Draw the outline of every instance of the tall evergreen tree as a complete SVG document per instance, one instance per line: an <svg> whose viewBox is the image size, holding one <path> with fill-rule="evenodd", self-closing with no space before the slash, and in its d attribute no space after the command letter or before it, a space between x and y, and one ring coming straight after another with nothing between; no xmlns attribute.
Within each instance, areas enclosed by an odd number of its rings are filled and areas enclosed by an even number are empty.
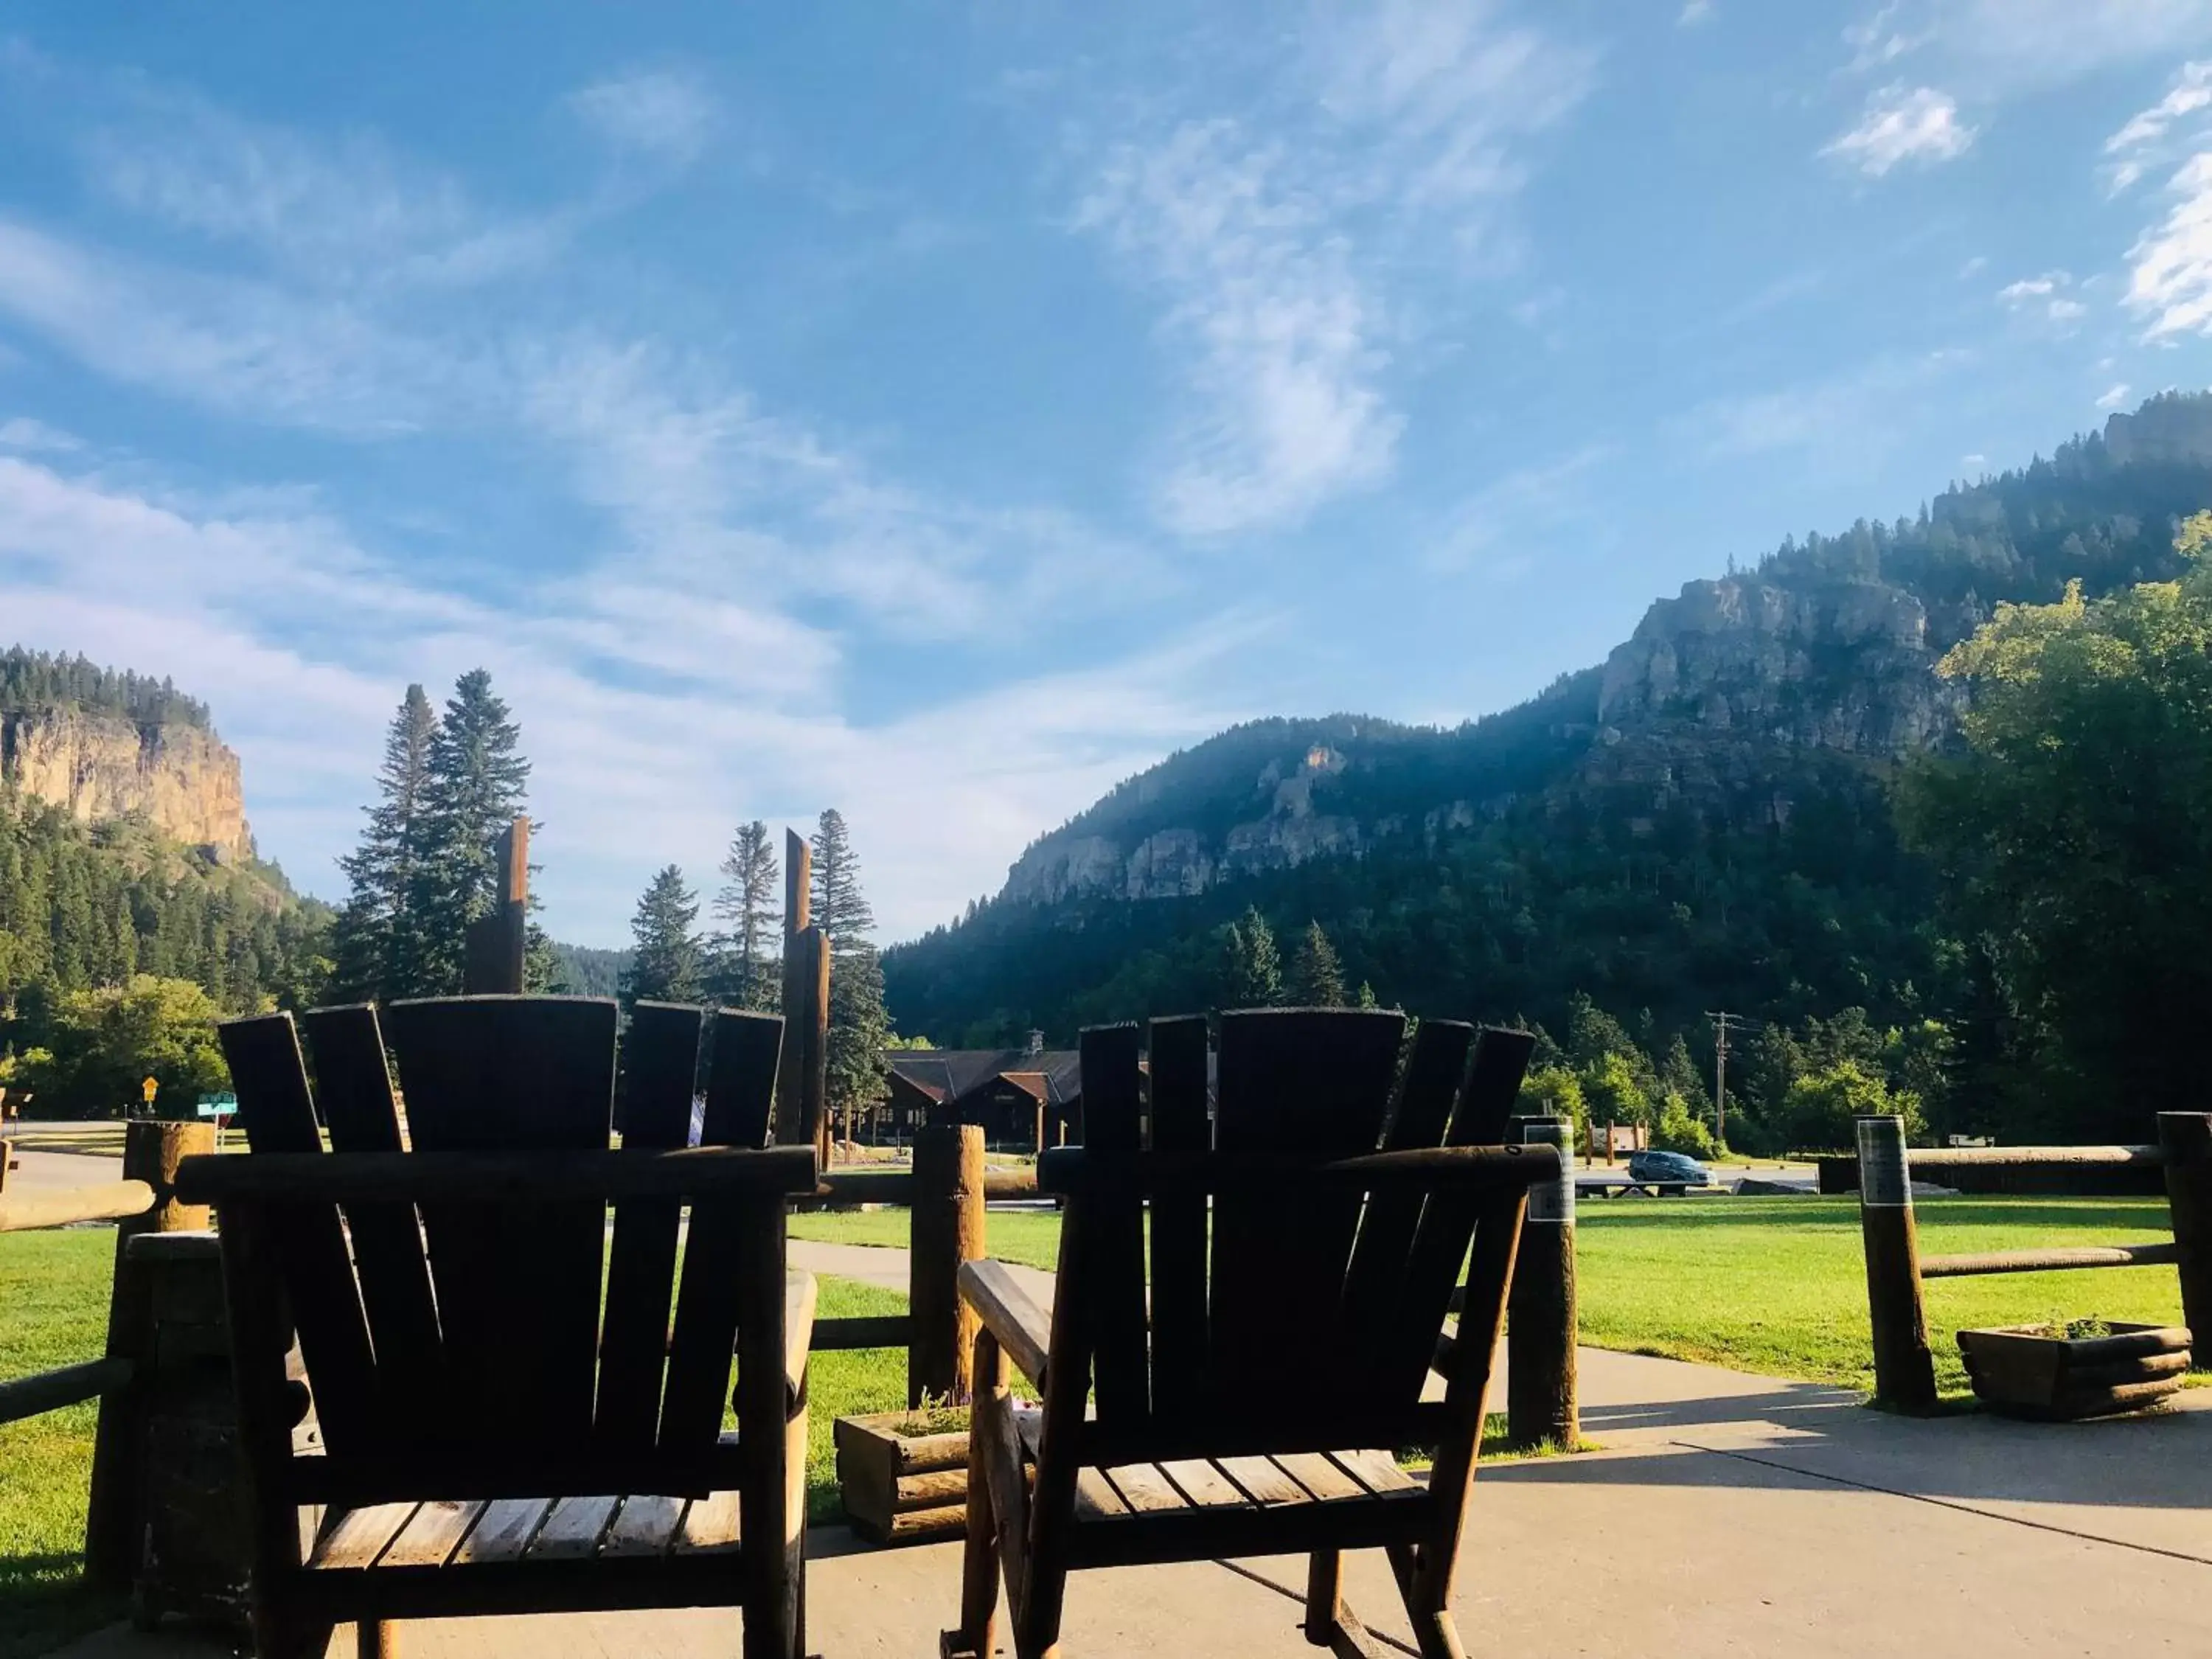
<svg viewBox="0 0 2212 1659"><path fill-rule="evenodd" d="M1334 1007L1344 1006L1346 997L1341 967L1335 951L1318 921L1311 921L1302 938L1292 964L1289 984L1291 998L1295 1006L1312 1007Z"/></svg>
<svg viewBox="0 0 2212 1659"><path fill-rule="evenodd" d="M769 965L781 912L775 901L779 866L766 824L757 820L738 825L720 870L728 878L714 899L714 915L726 925L716 939L714 992L728 1005L743 1009L771 1010L777 1001L775 976Z"/></svg>
<svg viewBox="0 0 2212 1659"><path fill-rule="evenodd" d="M704 960L702 942L693 929L700 906L685 883L680 868L672 864L663 868L653 878L641 899L633 920L633 956L629 969L623 976L621 994L625 1007L634 1006L639 1000L694 1002L702 994Z"/></svg>
<svg viewBox="0 0 2212 1659"><path fill-rule="evenodd" d="M392 986L409 983L422 948L410 910L414 861L436 718L421 684L412 684L391 723L377 782L380 800L364 811L368 820L356 850L339 860L349 884L349 896L334 926L332 991L343 1000L364 1000L390 994Z"/></svg>
<svg viewBox="0 0 2212 1659"><path fill-rule="evenodd" d="M888 1069L883 1054L893 1031L885 1006L880 959L870 937L874 927L873 915L860 887L859 866L842 816L834 808L823 811L812 842L812 920L829 936L832 952L826 1070L829 1103L833 1114L850 1123L852 1113L871 1109L884 1092Z"/></svg>
<svg viewBox="0 0 2212 1659"><path fill-rule="evenodd" d="M1222 1006L1235 1008L1270 1006L1280 1001L1284 984L1279 952L1273 931L1256 907L1249 907L1240 920L1226 925L1222 933L1220 975Z"/></svg>
<svg viewBox="0 0 2212 1659"><path fill-rule="evenodd" d="M462 988L466 925L489 913L497 898L496 840L525 807L530 763L519 751L520 731L504 702L494 693L488 672L478 668L462 675L428 744L422 805L416 816L409 915L420 933L422 958L392 992L416 995L456 994Z"/></svg>

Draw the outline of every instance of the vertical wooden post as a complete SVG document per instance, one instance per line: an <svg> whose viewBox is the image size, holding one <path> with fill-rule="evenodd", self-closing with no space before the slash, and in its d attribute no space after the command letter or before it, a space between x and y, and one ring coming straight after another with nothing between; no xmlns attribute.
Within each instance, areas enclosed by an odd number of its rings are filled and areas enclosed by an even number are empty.
<svg viewBox="0 0 2212 1659"><path fill-rule="evenodd" d="M797 832L787 830L785 854L784 947L781 973L781 1008L785 1021L785 1036L776 1084L774 1140L778 1144L814 1144L826 1170L828 1158L821 1140L826 1082L829 959L828 941L811 921L811 848Z"/></svg>
<svg viewBox="0 0 2212 1659"><path fill-rule="evenodd" d="M957 1293L959 1264L986 1255L985 1146L981 1126L931 1123L917 1131L915 1142L913 1206L910 1214L910 1261L908 1388L909 1407L920 1407L925 1393L933 1400L965 1406L973 1397L973 1345L980 1322Z"/></svg>
<svg viewBox="0 0 2212 1659"><path fill-rule="evenodd" d="M1508 1389L1509 1434L1517 1442L1530 1444L1548 1441L1570 1449L1580 1441L1577 1348L1577 1324L1572 1124L1569 1120L1547 1118L1522 1121L1522 1142L1557 1146L1562 1157L1560 1178L1530 1188L1510 1296Z"/></svg>
<svg viewBox="0 0 2212 1659"><path fill-rule="evenodd" d="M528 818L518 817L501 836L497 844L497 894L493 911L468 926L465 940L464 993L468 995L519 994L524 990L527 933L527 894L530 825Z"/></svg>
<svg viewBox="0 0 2212 1659"><path fill-rule="evenodd" d="M174 1190L177 1167L183 1158L215 1152L215 1132L211 1123L143 1121L125 1124L123 1178L146 1182L154 1192L149 1211L118 1223L106 1354L143 1370L151 1361L152 1309L147 1270L130 1259L129 1242L142 1233L205 1230L211 1224L209 1207L179 1203ZM140 1510L144 1486L143 1388L135 1380L102 1395L96 1433L87 1527L86 1578L95 1588L114 1592L129 1588L139 1565L144 1521Z"/></svg>
<svg viewBox="0 0 2212 1659"><path fill-rule="evenodd" d="M1856 1119L1863 1237L1875 1365L1876 1402L1909 1412L1931 1411L1937 1401L1933 1361L1926 1322L1903 1120L1893 1115Z"/></svg>
<svg viewBox="0 0 2212 1659"><path fill-rule="evenodd" d="M2158 1115L2158 1140L2164 1159L2164 1177L2169 1204L2171 1224L2176 1246L2185 1322L2199 1335L2192 1346L2197 1370L2212 1370L2212 1113L2162 1112Z"/></svg>

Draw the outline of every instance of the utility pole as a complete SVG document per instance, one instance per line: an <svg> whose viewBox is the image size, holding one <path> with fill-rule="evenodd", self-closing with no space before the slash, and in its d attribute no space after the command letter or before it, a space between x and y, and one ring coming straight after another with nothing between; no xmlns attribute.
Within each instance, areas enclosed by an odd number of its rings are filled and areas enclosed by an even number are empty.
<svg viewBox="0 0 2212 1659"><path fill-rule="evenodd" d="M1731 1032L1741 1032L1746 1024L1742 1018L1724 1011L1708 1011L1707 1017L1713 1024L1715 1052L1715 1099L1717 1138L1724 1146L1726 1143L1726 1066Z"/></svg>

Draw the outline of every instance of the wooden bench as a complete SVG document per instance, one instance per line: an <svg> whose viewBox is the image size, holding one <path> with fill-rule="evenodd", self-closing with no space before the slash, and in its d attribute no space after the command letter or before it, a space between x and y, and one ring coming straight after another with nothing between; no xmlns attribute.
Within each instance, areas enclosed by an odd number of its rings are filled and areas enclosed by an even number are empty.
<svg viewBox="0 0 2212 1659"><path fill-rule="evenodd" d="M1214 1133L1209 1146L1205 1019L1157 1020L1150 1026L1150 1149L1143 1149L1139 1033L1134 1025L1092 1030L1081 1039L1087 1145L1044 1155L1038 1186L1066 1199L1056 1293L1048 1322L997 1262L968 1263L961 1291L980 1318L962 1625L941 1638L945 1656L989 1655L1001 1569L1020 1659L1055 1652L1066 1573L1085 1567L1297 1552L1310 1554L1306 1634L1314 1643L1373 1650L1339 1590L1344 1549L1386 1548L1425 1656L1455 1659L1463 1653L1447 1606L1492 1363L1529 1184L1560 1174L1557 1147L1498 1146L1532 1047L1528 1035L1426 1021L1394 1093L1404 1021L1395 1013L1272 1010L1222 1015ZM1462 1344L1441 1399L1424 1398L1443 1321L1472 1244ZM1396 1468L1393 1449L1432 1449L1435 1472L1425 1486ZM1011 1365L1037 1385L1042 1407L1018 1408L1009 1390Z"/></svg>
<svg viewBox="0 0 2212 1659"><path fill-rule="evenodd" d="M577 998L483 997L332 1009L235 1021L221 1029L251 1154L185 1160L179 1190L216 1206L254 1528L253 1632L262 1659L320 1656L335 1624L355 1621L364 1655L390 1651L389 1620L710 1604L742 1607L747 1659L787 1659L804 1651L805 1374L815 1287L784 1267L784 1206L817 1181L811 1148L763 1149L782 1034L779 1018L723 1012L714 1018L702 1147L685 1151L705 1020L699 1008L639 1004L622 1046L623 1146L608 1146L617 1073L616 1005ZM735 1355L736 1435L722 1432ZM295 1330L305 1383L286 1375ZM402 1132L386 1046L407 1107ZM299 1034L315 1063L312 1093Z"/></svg>

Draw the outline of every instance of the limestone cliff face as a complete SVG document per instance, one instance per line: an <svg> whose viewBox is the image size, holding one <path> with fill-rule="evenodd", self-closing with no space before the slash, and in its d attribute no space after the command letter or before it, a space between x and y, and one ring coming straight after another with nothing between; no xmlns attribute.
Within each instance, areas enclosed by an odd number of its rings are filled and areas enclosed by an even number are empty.
<svg viewBox="0 0 2212 1659"><path fill-rule="evenodd" d="M1011 870L1006 894L1018 902L1051 903L1072 897L1109 896L1133 900L1194 895L1234 876L1298 865L1314 857L1359 854L1373 834L1352 817L1316 810L1315 786L1345 771L1346 757L1333 747L1316 743L1294 762L1271 760L1251 778L1255 815L1212 836L1182 825L1160 830L1129 845L1106 835L1051 836L1033 845ZM1144 780L1136 789L1139 803L1147 800Z"/></svg>
<svg viewBox="0 0 2212 1659"><path fill-rule="evenodd" d="M1926 747L1948 736L1962 707L1962 690L1932 672L1949 639L1933 639L1923 602L1905 589L1873 580L1784 585L1745 576L1688 583L1676 599L1658 601L1606 664L1600 695L1600 724L1615 732L1692 722L1711 735L1729 734L1736 742L1768 740L1889 758Z"/></svg>
<svg viewBox="0 0 2212 1659"><path fill-rule="evenodd" d="M244 815L240 763L236 756L209 732L181 724L140 725L121 718L71 709L0 710L0 778L89 823L138 813L179 842L208 848L224 859L245 857L252 851L251 834Z"/></svg>

